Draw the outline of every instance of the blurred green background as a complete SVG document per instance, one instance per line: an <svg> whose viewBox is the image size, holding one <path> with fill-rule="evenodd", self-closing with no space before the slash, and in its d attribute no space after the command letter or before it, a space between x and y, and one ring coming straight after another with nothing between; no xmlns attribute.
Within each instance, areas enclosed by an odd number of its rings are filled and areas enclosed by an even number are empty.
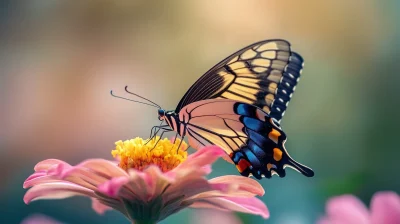
<svg viewBox="0 0 400 224"><path fill-rule="evenodd" d="M299 84L281 125L289 137L286 147L295 159L313 168L316 174L314 178L306 178L292 170L288 171L286 179L277 177L260 181L267 192L262 198L270 209L271 217L267 220L254 216L238 214L244 223L277 223L300 224L312 223L323 214L325 201L332 196L345 193L353 193L368 203L373 193L380 190L400 191L400 180L398 170L400 151L397 143L400 124L398 113L400 107L399 68L400 52L399 1L358 0L354 1L281 1L277 0L259 1L144 1L116 1L106 0L88 1L2 0L0 4L0 106L0 165L3 180L0 186L0 223L18 223L28 215L42 213L66 223L129 223L118 212L109 212L99 217L90 207L90 200L86 198L74 198L57 201L37 201L27 206L23 202L22 182L33 172L33 166L42 159L57 158L74 164L91 157L111 158L110 152L114 146L114 142L139 136L147 137L151 126L157 124L157 112L152 108L113 98L108 93L112 89L121 94L125 85L168 109L173 109L191 84L213 65L240 48L263 39L280 38L290 40L294 51L298 52L305 58L305 67ZM161 223L191 223L194 218L201 220L194 210L187 210L167 218ZM235 167L221 160L215 166L212 175L237 174Z"/></svg>

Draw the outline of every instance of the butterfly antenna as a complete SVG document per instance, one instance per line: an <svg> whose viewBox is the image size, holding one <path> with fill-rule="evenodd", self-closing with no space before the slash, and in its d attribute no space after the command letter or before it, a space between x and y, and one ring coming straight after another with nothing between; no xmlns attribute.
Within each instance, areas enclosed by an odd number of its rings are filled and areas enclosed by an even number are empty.
<svg viewBox="0 0 400 224"><path fill-rule="evenodd" d="M138 103L148 105L153 107L160 108L157 104L157 106L155 105L143 102L130 99L119 96L114 94L112 89L110 92L111 96L122 99Z"/></svg>
<svg viewBox="0 0 400 224"><path fill-rule="evenodd" d="M144 97L129 91L128 88L128 86L125 86L125 91L128 93L138 97L147 101L153 104L159 108L160 110L161 108L161 106L160 106L154 102Z"/></svg>

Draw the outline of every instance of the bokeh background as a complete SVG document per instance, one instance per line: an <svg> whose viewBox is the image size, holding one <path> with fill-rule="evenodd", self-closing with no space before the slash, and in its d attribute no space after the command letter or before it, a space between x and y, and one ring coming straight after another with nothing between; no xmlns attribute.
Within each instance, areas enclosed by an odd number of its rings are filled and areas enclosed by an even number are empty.
<svg viewBox="0 0 400 224"><path fill-rule="evenodd" d="M314 178L306 178L293 171L288 171L287 177L261 180L267 194L262 198L270 209L271 215L269 220L249 215L235 214L245 223L277 223L300 224L312 223L323 214L325 202L331 196L352 192L368 204L373 193L380 190L400 191L398 167L400 152L398 144L400 121L398 114L400 107L399 68L400 52L399 1L358 0L321 1L317 0L297 1L270 0L266 1L185 1L105 0L89 1L1 0L0 5L0 165L2 176L0 187L0 223L18 223L27 216L39 213L47 215L65 223L129 223L118 212L109 212L104 216L98 216L90 209L90 199L77 197L58 201L39 201L24 205L22 184L38 161L48 158L58 158L74 164L91 157L111 158L114 142L139 136L147 137L151 126L157 124L157 115L154 108L117 99L108 95L111 88L122 95L124 86L155 101L167 109L173 109L190 85L213 65L240 48L263 39L282 38L290 41L294 50L305 58L305 68L282 125L289 137L286 147L295 159L313 168L316 174ZM166 219L161 223L190 223L201 220L207 212L186 210ZM213 176L225 174L237 174L235 167L220 160L214 168Z"/></svg>

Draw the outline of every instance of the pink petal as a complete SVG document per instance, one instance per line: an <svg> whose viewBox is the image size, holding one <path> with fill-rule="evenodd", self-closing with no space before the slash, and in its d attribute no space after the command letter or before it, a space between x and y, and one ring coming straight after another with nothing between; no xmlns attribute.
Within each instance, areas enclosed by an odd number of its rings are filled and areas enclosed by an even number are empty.
<svg viewBox="0 0 400 224"><path fill-rule="evenodd" d="M195 224L205 224L203 223L212 224L242 224L242 222L234 213L230 212L225 212L216 210L206 209L197 209L194 213L192 220L194 220L190 223Z"/></svg>
<svg viewBox="0 0 400 224"><path fill-rule="evenodd" d="M152 165L145 169L141 175L146 185L148 196L147 200L150 200L150 198L155 196L160 195L167 185L172 184L176 180L161 172L161 170L156 166Z"/></svg>
<svg viewBox="0 0 400 224"><path fill-rule="evenodd" d="M117 197L120 190L123 186L129 182L129 178L125 177L115 177L110 180L106 182L105 182L98 187L99 192L111 197Z"/></svg>
<svg viewBox="0 0 400 224"><path fill-rule="evenodd" d="M36 178L42 177L47 175L47 172L45 171L40 171L36 172L29 176L25 181L29 181Z"/></svg>
<svg viewBox="0 0 400 224"><path fill-rule="evenodd" d="M46 171L52 167L56 166L60 164L70 165L67 163L63 161L56 159L47 159L42 161L37 164L36 165L34 168L35 171Z"/></svg>
<svg viewBox="0 0 400 224"><path fill-rule="evenodd" d="M51 182L51 179L58 179L65 180L78 185L94 190L96 190L98 185L102 184L108 180L108 178L123 176L128 177L128 174L123 170L117 166L114 162L102 159L90 159L86 160L75 166L71 166L68 164L59 161L51 160L45 160L44 162L40 163L38 167L42 169L47 167L47 175L52 177L50 178L43 178L34 182L34 183L38 183ZM29 182L25 184L28 186L34 184Z"/></svg>
<svg viewBox="0 0 400 224"><path fill-rule="evenodd" d="M212 186L208 182L204 177L200 170L191 168L191 169L187 168L184 173L182 172L180 176L176 180L176 182L168 187L168 189L164 192L163 197L167 201L173 198L175 198L179 195L185 195L186 198L188 198L201 193L213 190Z"/></svg>
<svg viewBox="0 0 400 224"><path fill-rule="evenodd" d="M123 191L120 193L124 193L124 197L129 198L131 199L129 200L136 200L147 201L147 198L148 200L150 194L147 189L147 184L149 180L148 179L147 174L143 174L143 172L133 169L132 169L128 171L129 177L129 182L124 186L130 191Z"/></svg>
<svg viewBox="0 0 400 224"><path fill-rule="evenodd" d="M215 184L217 183L226 184L237 185L237 187L236 192L231 192L234 193L230 196L244 196L248 197L257 195L262 196L265 192L262 186L255 180L247 177L235 175L225 175L227 176L222 176L214 178L209 180L209 183Z"/></svg>
<svg viewBox="0 0 400 224"><path fill-rule="evenodd" d="M74 167L82 167L91 170L91 172L95 172L109 177L129 176L128 175L125 170L124 170L117 166L117 164L113 161L111 161L103 159L89 159L85 161L84 161Z"/></svg>
<svg viewBox="0 0 400 224"><path fill-rule="evenodd" d="M46 183L57 182L64 182L60 180L59 180L52 176L47 176L47 175L45 176L38 176L33 178L29 177L25 182L24 181L23 188L27 188L31 187L35 185Z"/></svg>
<svg viewBox="0 0 400 224"><path fill-rule="evenodd" d="M372 224L378 224L382 223L389 224L400 224L400 198L398 194L394 192L377 192L373 197L371 201L371 218Z"/></svg>
<svg viewBox="0 0 400 224"><path fill-rule="evenodd" d="M204 147L192 154L188 156L187 160L181 164L177 167L174 169L184 169L190 167L201 167L212 164L213 163L220 157L226 154L225 151L220 148L216 146L207 146L209 147Z"/></svg>
<svg viewBox="0 0 400 224"><path fill-rule="evenodd" d="M211 165L206 165L202 167L199 169L203 169L202 170L205 174L206 175L210 174L212 171Z"/></svg>
<svg viewBox="0 0 400 224"><path fill-rule="evenodd" d="M326 207L327 217L332 223L353 224L355 223L360 224L369 224L369 213L367 209L363 203L357 198L351 195L344 195L336 197L328 200Z"/></svg>
<svg viewBox="0 0 400 224"><path fill-rule="evenodd" d="M64 162L65 163L60 163L56 165L49 167L48 166L47 173L49 175L51 175L59 177L66 171L74 167L70 165Z"/></svg>
<svg viewBox="0 0 400 224"><path fill-rule="evenodd" d="M58 182L54 183L48 183L37 185L33 187L27 191L24 197L24 202L27 204L34 200L43 199L61 199L77 195L83 195L91 197L95 197L95 194L90 190L81 186L74 184L66 182Z"/></svg>
<svg viewBox="0 0 400 224"><path fill-rule="evenodd" d="M97 213L101 215L105 213L106 211L111 210L112 210L112 208L103 204L98 200L94 198L92 198L92 209Z"/></svg>
<svg viewBox="0 0 400 224"><path fill-rule="evenodd" d="M48 176L46 171L40 171L36 172L31 175L24 181L23 188L27 188L32 186L44 182L42 183L54 181L58 181L59 179L52 176Z"/></svg>
<svg viewBox="0 0 400 224"><path fill-rule="evenodd" d="M251 214L260 215L265 219L269 218L269 213L268 209L264 203L259 199L255 197L248 198L228 197L222 197L220 198L210 198L208 199L194 200L192 204L189 206L195 208L207 208L218 209L226 211L233 211L246 213Z"/></svg>
<svg viewBox="0 0 400 224"><path fill-rule="evenodd" d="M105 177L99 173L93 172L90 170L83 167L73 167L68 170L68 171L64 172L64 173L61 178L63 179L82 186L85 187L89 188L93 190L96 190L98 186L109 180Z"/></svg>

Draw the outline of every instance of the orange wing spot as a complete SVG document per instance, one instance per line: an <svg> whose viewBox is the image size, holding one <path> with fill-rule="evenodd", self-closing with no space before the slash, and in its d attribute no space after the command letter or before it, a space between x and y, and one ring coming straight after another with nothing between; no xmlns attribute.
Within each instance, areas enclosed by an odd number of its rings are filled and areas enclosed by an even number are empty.
<svg viewBox="0 0 400 224"><path fill-rule="evenodd" d="M273 164L269 163L267 165L267 170L270 171L273 166Z"/></svg>
<svg viewBox="0 0 400 224"><path fill-rule="evenodd" d="M269 138L277 144L278 144L278 139L281 134L280 133L280 132L275 129L272 129L272 130L268 135Z"/></svg>
<svg viewBox="0 0 400 224"><path fill-rule="evenodd" d="M248 161L244 159L240 159L237 165L236 166L236 167L241 174L244 170L245 170L251 166L251 165Z"/></svg>
<svg viewBox="0 0 400 224"><path fill-rule="evenodd" d="M274 160L279 161L282 159L282 154L283 154L281 150L278 148L274 148L273 151L273 156Z"/></svg>

